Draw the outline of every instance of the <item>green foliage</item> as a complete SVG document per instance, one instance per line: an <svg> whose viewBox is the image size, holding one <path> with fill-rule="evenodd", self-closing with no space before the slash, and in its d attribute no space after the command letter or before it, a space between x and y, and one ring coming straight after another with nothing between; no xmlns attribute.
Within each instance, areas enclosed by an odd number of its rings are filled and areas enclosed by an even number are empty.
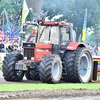
<svg viewBox="0 0 100 100"><path fill-rule="evenodd" d="M90 33L92 34L87 37L86 38L85 42L88 43L92 44L90 45L95 45L96 44L97 46L97 42L96 39L100 38L100 28L99 27L95 27L93 33ZM99 44L99 46L100 46L100 45Z"/></svg>
<svg viewBox="0 0 100 100"><path fill-rule="evenodd" d="M7 10L9 13L10 15L13 11L13 7L9 1L7 0L0 0L0 12L1 12L5 9L3 8L7 9Z"/></svg>
<svg viewBox="0 0 100 100"><path fill-rule="evenodd" d="M32 13L29 9L29 13L27 17L27 21L32 21L33 19Z"/></svg>
<svg viewBox="0 0 100 100"><path fill-rule="evenodd" d="M0 63L0 70L2 68L2 64L4 63Z"/></svg>
<svg viewBox="0 0 100 100"><path fill-rule="evenodd" d="M20 12L22 7L23 7L23 0L0 0L0 4L2 5L0 6L0 12L2 15L1 19L2 19L2 22L3 22L3 17L5 17L5 14L3 13L4 7L6 10L7 11L7 15L9 16L9 15L11 15L17 12L19 12L11 17L12 17L16 22L17 18ZM31 12L29 12L28 16L27 16L27 21L30 21L33 20L33 18ZM13 25L14 26L15 22L9 17L9 22L10 22L10 25ZM5 27L5 29L8 29L8 26L7 26L7 20L6 19L4 20L4 27ZM18 22L21 25L22 22L22 15L20 16L20 18ZM16 25L16 30L15 31L16 31L22 27L18 25ZM29 29L27 30L26 35L27 33L31 33L31 29ZM3 15L4 14L4 16Z"/></svg>
<svg viewBox="0 0 100 100"><path fill-rule="evenodd" d="M76 41L78 41L80 36L82 33L83 24L84 20L85 9L87 8L87 28L93 29L94 28L98 27L100 23L100 0L87 0L89 1L85 0L43 0L42 8L42 12L44 12L49 11L47 15L47 17L48 17L50 21L54 16L63 15L63 16L58 19L55 19L55 21L64 21L69 22L74 24L74 27L73 27L76 32ZM10 15L18 11L19 13L20 11L20 10L23 5L23 0L0 0L0 14L3 14L3 11L4 7L7 11L8 15ZM33 15L32 17L31 11L27 17L28 22L29 21L33 20ZM12 16L12 17L15 21L18 15L18 13L16 15ZM9 18L9 19L12 25L13 24L16 23L10 19L12 18ZM19 27L17 24L16 30L20 28ZM19 24L21 24L21 19L20 17ZM6 27L6 22L7 22L5 18L5 25ZM94 32L94 34L100 32L98 31L99 32ZM89 37L94 38L92 35ZM3 19L3 15L2 15L1 19Z"/></svg>
<svg viewBox="0 0 100 100"><path fill-rule="evenodd" d="M10 25L14 25L15 23L12 19L12 18L16 21L18 15L21 9L22 5L22 0L0 0L0 13L2 21L2 25L4 25L5 28L8 29L6 17L4 11L4 7L6 9L8 17L9 17L8 20L9 18ZM18 13L10 17L13 17L11 18L8 16L11 15L15 13L17 12L18 12ZM17 24L16 29L15 31L19 29L20 28ZM21 17L18 23L21 25ZM5 19L4 20L4 18L5 18ZM4 23L5 24L3 24L3 23Z"/></svg>
<svg viewBox="0 0 100 100"><path fill-rule="evenodd" d="M68 1L64 0L44 0L43 5L43 9L44 11L49 10L48 16L50 20L51 19L56 15L63 14L63 17L62 17L57 20L70 22L74 24L74 30L75 30L77 34L76 37L76 41L78 41L79 37L82 33L83 24L84 20L85 9L87 8L88 13L87 18L87 27L92 28L93 28L97 27L100 23L100 1L98 0L82 0L84 1L80 0L66 0Z"/></svg>
<svg viewBox="0 0 100 100"><path fill-rule="evenodd" d="M0 63L0 68L1 70L2 66Z"/></svg>

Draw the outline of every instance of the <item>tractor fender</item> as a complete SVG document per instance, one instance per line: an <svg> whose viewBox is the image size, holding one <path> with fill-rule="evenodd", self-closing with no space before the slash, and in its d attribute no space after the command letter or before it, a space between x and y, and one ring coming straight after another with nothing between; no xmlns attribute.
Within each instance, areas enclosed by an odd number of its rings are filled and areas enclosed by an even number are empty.
<svg viewBox="0 0 100 100"><path fill-rule="evenodd" d="M83 43L74 42L70 42L68 46L67 45L67 50L76 50L78 46L79 47L85 47L87 46Z"/></svg>

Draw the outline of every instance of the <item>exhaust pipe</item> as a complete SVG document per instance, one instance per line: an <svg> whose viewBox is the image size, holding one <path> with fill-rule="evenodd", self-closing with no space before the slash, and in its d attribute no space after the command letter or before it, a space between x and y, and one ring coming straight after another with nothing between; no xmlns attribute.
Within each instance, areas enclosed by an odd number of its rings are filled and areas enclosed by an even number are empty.
<svg viewBox="0 0 100 100"><path fill-rule="evenodd" d="M42 4L42 0L26 0L28 6L31 10L32 12L36 17L38 20L41 10Z"/></svg>

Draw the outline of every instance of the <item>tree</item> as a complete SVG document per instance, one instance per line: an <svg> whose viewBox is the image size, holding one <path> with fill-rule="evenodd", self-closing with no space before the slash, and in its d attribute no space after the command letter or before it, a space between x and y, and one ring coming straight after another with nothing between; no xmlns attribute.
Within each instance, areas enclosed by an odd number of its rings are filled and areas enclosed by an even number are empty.
<svg viewBox="0 0 100 100"><path fill-rule="evenodd" d="M50 20L56 15L63 14L63 17L59 18L59 21L65 21L70 22L74 24L74 30L75 30L77 34L76 37L76 41L80 40L79 39L79 37L82 33L83 24L84 18L85 9L87 8L88 12L87 19L87 27L92 28L94 28L99 25L100 21L99 18L100 20L100 1L98 0L87 0L89 1L85 0L66 0L68 1L64 0L45 0L47 1L43 2L43 11L49 10L48 16Z"/></svg>
<svg viewBox="0 0 100 100"><path fill-rule="evenodd" d="M14 11L13 7L9 1L7 0L0 0L0 10L1 20L3 20L2 23L3 21L3 25L4 23L7 30L7 24L5 23L7 23L6 19L3 19L7 17L5 17L4 8L5 8L7 12L8 15L11 15Z"/></svg>
<svg viewBox="0 0 100 100"><path fill-rule="evenodd" d="M23 5L23 1L21 0L9 0L9 1L13 7L14 11L12 14L18 12L18 13L13 16L13 19L16 20L21 9ZM21 24L21 19L20 17L19 24ZM14 23L15 23L15 22L14 21Z"/></svg>
<svg viewBox="0 0 100 100"><path fill-rule="evenodd" d="M95 27L93 33L92 32L90 36L89 34L88 40L87 38L86 42L89 43L93 45L97 44L97 41L96 41L99 37L100 39L100 27Z"/></svg>

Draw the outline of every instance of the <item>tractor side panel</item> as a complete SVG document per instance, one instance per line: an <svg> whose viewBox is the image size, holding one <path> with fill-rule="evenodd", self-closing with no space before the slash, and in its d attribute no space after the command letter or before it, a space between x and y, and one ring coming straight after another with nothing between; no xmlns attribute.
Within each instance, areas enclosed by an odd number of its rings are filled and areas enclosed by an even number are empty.
<svg viewBox="0 0 100 100"><path fill-rule="evenodd" d="M34 59L35 62L39 62L43 59L41 58L45 56L43 55L51 54L52 45L44 44L36 44L35 52Z"/></svg>
<svg viewBox="0 0 100 100"><path fill-rule="evenodd" d="M35 60L35 62L39 62L43 59L41 58L45 56L43 55L51 54L51 52L41 49L36 50L35 48L34 62Z"/></svg>
<svg viewBox="0 0 100 100"><path fill-rule="evenodd" d="M36 44L36 48L41 49L48 49L46 50L51 49L52 49L52 45L44 44Z"/></svg>
<svg viewBox="0 0 100 100"><path fill-rule="evenodd" d="M70 42L67 48L67 50L76 50L78 46L79 47L86 47L84 43L72 42Z"/></svg>

